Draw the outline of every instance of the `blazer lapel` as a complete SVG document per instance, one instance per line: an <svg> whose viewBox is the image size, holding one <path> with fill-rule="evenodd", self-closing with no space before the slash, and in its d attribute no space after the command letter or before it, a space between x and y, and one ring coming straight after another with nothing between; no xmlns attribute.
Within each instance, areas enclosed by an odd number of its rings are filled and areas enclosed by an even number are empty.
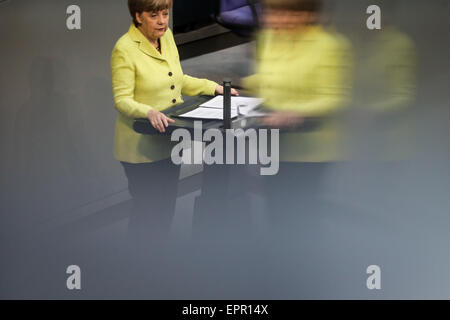
<svg viewBox="0 0 450 320"><path fill-rule="evenodd" d="M151 44L147 38L132 24L128 32L132 40L138 43L139 43L139 49L146 54L154 58L161 60L166 60L158 50L152 45ZM163 36L160 40L163 51L165 49L163 46Z"/></svg>

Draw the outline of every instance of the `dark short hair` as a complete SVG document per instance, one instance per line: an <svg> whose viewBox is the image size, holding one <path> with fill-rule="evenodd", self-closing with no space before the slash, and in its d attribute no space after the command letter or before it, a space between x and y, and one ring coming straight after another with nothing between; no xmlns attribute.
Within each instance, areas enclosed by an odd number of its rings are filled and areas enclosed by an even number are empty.
<svg viewBox="0 0 450 320"><path fill-rule="evenodd" d="M322 0L264 0L265 7L269 9L286 10L295 11L299 11L320 12L322 9Z"/></svg>
<svg viewBox="0 0 450 320"><path fill-rule="evenodd" d="M155 12L163 10L172 8L173 4L173 0L128 0L128 7L134 23L137 28L140 24L136 19L136 13L149 12Z"/></svg>

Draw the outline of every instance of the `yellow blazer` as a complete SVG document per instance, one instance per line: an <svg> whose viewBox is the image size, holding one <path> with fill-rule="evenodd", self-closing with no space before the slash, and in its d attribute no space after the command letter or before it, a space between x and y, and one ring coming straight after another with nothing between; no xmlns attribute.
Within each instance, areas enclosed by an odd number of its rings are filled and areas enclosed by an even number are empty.
<svg viewBox="0 0 450 320"><path fill-rule="evenodd" d="M145 118L149 110L153 109L161 111L183 102L182 95L214 95L217 83L204 79L194 78L183 74L177 49L172 33L169 29L160 40L161 44L161 54L156 50L142 33L132 23L128 32L118 40L112 52L111 61L112 83L115 107L118 111L114 140L114 152L115 158L121 161L132 163L143 163L156 161L170 157L170 153L174 144L170 140L170 136L156 136L142 135L135 132L132 127L134 118Z"/></svg>
<svg viewBox="0 0 450 320"><path fill-rule="evenodd" d="M363 126L365 139L370 142L364 145L367 149L358 148L357 152L366 154L378 161L398 161L408 159L411 155L414 139L412 139L413 129L413 124L410 112L410 108L415 98L416 86L416 79L415 74L417 61L415 46L412 40L398 29L393 27L385 27L382 32L376 33L364 42L368 44L361 55L360 62L364 67L358 69L358 79L364 79L361 83L361 90L356 90L364 94L356 96L358 108L366 115Z"/></svg>
<svg viewBox="0 0 450 320"><path fill-rule="evenodd" d="M326 31L321 26L315 26L306 31L298 32L278 32L270 30L262 30L259 36L258 56L256 66L256 74L245 79L243 83L257 95L265 99L265 105L269 108L282 111L297 111L306 117L321 118L321 124L318 128L309 131L296 133L287 133L280 135L280 160L295 162L320 162L336 160L340 159L340 134L339 123L335 118L336 113L349 99L351 82L350 77L351 62L350 45L342 36Z"/></svg>

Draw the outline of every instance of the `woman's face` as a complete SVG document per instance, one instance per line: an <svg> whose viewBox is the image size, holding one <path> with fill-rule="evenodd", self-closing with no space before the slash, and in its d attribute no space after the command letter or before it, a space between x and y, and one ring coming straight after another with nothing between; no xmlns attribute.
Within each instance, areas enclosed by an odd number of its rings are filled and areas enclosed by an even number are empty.
<svg viewBox="0 0 450 320"><path fill-rule="evenodd" d="M317 19L317 15L314 13L306 11L300 11L278 10L270 9L265 12L264 17L264 22L265 26L271 29L276 30L296 30L309 25Z"/></svg>
<svg viewBox="0 0 450 320"><path fill-rule="evenodd" d="M148 39L154 41L160 38L164 35L168 28L169 20L169 9L165 9L160 11L154 12L142 12L141 14L137 13L136 16L137 21L141 24L138 28Z"/></svg>

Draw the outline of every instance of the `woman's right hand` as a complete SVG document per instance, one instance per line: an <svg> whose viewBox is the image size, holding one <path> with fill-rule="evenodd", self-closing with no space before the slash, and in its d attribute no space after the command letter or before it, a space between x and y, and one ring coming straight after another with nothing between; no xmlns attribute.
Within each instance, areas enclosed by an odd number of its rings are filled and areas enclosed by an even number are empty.
<svg viewBox="0 0 450 320"><path fill-rule="evenodd" d="M165 132L165 128L168 127L169 123L175 123L175 121L162 113L158 111L154 110L150 110L147 114L147 117L150 122L154 128L158 130L159 132L163 133Z"/></svg>

